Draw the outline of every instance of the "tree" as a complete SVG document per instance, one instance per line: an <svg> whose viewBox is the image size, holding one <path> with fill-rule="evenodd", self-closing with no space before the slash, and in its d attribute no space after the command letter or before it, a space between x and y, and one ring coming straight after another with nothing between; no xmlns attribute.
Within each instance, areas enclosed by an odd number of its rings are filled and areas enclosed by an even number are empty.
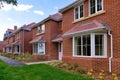
<svg viewBox="0 0 120 80"><path fill-rule="evenodd" d="M4 6L3 3L4 2L8 4L17 5L17 0L0 0L0 7L3 7Z"/></svg>

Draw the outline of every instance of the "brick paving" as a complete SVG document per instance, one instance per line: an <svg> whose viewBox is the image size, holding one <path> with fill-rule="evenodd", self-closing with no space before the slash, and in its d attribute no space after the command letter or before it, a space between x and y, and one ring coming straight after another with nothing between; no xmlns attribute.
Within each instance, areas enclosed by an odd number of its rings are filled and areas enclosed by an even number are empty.
<svg viewBox="0 0 120 80"><path fill-rule="evenodd" d="M0 55L0 59L5 62L11 66L21 66L25 65L25 64L12 59L5 57Z"/></svg>

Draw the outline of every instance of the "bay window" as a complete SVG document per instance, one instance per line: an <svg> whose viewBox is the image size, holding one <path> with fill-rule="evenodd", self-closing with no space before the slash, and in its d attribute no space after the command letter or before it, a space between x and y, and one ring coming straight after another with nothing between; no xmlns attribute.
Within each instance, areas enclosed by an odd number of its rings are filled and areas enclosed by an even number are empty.
<svg viewBox="0 0 120 80"><path fill-rule="evenodd" d="M106 52L107 48L106 49L107 45L106 47L107 41L106 34L99 34L91 33L91 34L76 36L78 37L73 37L73 55L76 56L81 56L86 57L84 56L91 57L106 57L107 50Z"/></svg>
<svg viewBox="0 0 120 80"><path fill-rule="evenodd" d="M34 47L33 51L34 49L34 54L39 54L44 55L45 53L45 43L34 43Z"/></svg>
<svg viewBox="0 0 120 80"><path fill-rule="evenodd" d="M20 51L20 46L18 45L14 45L14 51L15 53L19 53Z"/></svg>

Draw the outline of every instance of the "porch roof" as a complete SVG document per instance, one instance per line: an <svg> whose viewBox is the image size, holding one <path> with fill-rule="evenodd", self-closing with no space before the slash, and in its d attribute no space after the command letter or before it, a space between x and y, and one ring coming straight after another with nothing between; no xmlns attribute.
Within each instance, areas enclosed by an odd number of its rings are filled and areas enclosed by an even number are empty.
<svg viewBox="0 0 120 80"><path fill-rule="evenodd" d="M39 36L35 38L31 41L29 42L31 43L42 42L46 42L46 39L44 35L40 35L42 36Z"/></svg>
<svg viewBox="0 0 120 80"><path fill-rule="evenodd" d="M63 40L62 35L63 34L59 34L57 35L53 38L52 42L59 42Z"/></svg>
<svg viewBox="0 0 120 80"><path fill-rule="evenodd" d="M78 35L83 33L94 32L107 32L105 31L109 30L108 24L107 26L104 22L103 22L99 20L92 20L94 21L90 21L82 24L79 24L75 26L71 29L64 33L63 36L70 37L70 36L74 36L78 34Z"/></svg>
<svg viewBox="0 0 120 80"><path fill-rule="evenodd" d="M20 41L16 41L11 44L15 45L19 45L20 43Z"/></svg>

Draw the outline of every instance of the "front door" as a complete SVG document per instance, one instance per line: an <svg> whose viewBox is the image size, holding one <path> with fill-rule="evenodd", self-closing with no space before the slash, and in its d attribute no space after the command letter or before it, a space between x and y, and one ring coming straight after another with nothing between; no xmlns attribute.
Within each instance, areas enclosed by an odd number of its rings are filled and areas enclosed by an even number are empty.
<svg viewBox="0 0 120 80"><path fill-rule="evenodd" d="M58 56L59 60L62 60L62 53L63 55L62 50L62 43L60 41L58 44Z"/></svg>

